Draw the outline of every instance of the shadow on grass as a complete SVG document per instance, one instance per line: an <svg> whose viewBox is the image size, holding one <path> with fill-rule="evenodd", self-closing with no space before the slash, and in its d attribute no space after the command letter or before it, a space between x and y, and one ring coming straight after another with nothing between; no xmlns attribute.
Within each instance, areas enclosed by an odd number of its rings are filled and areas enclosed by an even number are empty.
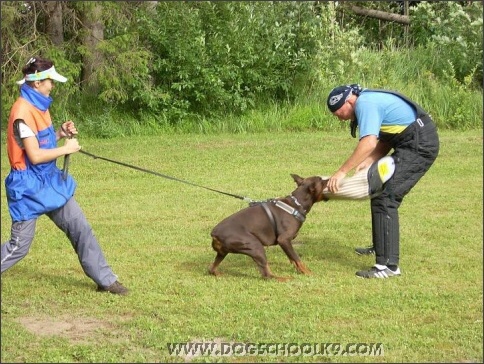
<svg viewBox="0 0 484 364"><path fill-rule="evenodd" d="M305 255L313 260L330 264L337 264L345 268L355 269L356 268L365 267L369 264L374 264L374 256L358 256L355 252L356 245L352 246L333 241L328 241L324 239L320 240L320 239L309 238L304 241L303 246L307 246L307 250L301 253L301 257Z"/></svg>
<svg viewBox="0 0 484 364"><path fill-rule="evenodd" d="M295 249L303 262L312 270L316 270L317 266L326 271L332 265L340 265L346 269L355 270L366 268L374 264L374 256L363 257L356 254L353 247L336 242L323 239L307 238L297 238L293 243ZM230 253L223 261L218 268L221 277L262 278L257 267L252 258L246 255ZM218 278L210 275L207 270L216 256L216 252L211 252L192 257L187 257L176 265L175 269L193 277L202 275L203 276ZM289 276L294 277L299 276L279 246L271 246L266 248L266 254L272 273L278 276Z"/></svg>
<svg viewBox="0 0 484 364"><path fill-rule="evenodd" d="M82 273L80 274L77 272L73 273L67 268L65 272L53 273L42 271L34 271L28 266L21 263L4 272L1 277L2 285L8 286L15 285L18 280L15 278L21 276L21 282L28 282L27 288L30 290L36 287L41 291L51 286L52 286L63 291L90 290L95 290L97 286L91 279Z"/></svg>

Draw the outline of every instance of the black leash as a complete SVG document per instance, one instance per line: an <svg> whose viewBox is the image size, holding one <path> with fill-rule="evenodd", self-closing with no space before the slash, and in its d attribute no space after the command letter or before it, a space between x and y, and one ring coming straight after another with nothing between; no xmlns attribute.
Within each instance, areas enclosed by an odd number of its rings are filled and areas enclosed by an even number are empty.
<svg viewBox="0 0 484 364"><path fill-rule="evenodd" d="M116 164L120 165L137 170L143 172L155 175L161 177L180 182L190 185L206 189L215 192L240 199L250 203L254 201L249 198L229 193L221 191L207 187L196 184L183 180L156 172L135 166L131 165L121 162L106 158L92 154L81 149L79 152L95 159L99 159Z"/></svg>
<svg viewBox="0 0 484 364"><path fill-rule="evenodd" d="M64 157L64 161L63 165L62 174L63 179L66 180L67 178L69 166L70 158L70 154L66 154ZM74 137L75 136L71 135L61 126L62 131L65 133L67 138L70 139Z"/></svg>

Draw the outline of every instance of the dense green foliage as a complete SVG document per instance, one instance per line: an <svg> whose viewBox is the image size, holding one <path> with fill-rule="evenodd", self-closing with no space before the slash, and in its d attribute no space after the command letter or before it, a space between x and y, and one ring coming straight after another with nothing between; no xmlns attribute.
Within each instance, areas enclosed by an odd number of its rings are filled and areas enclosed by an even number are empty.
<svg viewBox="0 0 484 364"><path fill-rule="evenodd" d="M49 15L45 9L45 2L24 2L2 1L2 128L7 119L10 106L19 93L14 81L21 78L21 66L34 54L53 59L58 69L72 81L58 86L52 95L56 100L51 109L57 120L72 118L81 123L85 133L104 137L158 131L250 131L251 125L228 127L224 121L238 116L247 117L256 110L285 115L303 104L324 103L328 91L340 83L358 82L364 86L397 89L420 101L432 114L442 128L476 128L482 125L482 2L422 2L410 8L411 25L407 26L354 15L345 5L334 2L157 2L155 7L152 2L99 2L104 35L95 48L103 58L89 80L82 80L85 57L93 53L82 41L88 31L81 20L94 7L92 2L62 2L64 43L54 47L45 28ZM293 120L288 123L299 128L331 128L330 115L323 109L323 115ZM355 2L358 6L401 14L400 2ZM315 124L314 117L323 118L324 122ZM269 124L264 126L268 131L276 126ZM97 92L88 87L95 84Z"/></svg>
<svg viewBox="0 0 484 364"><path fill-rule="evenodd" d="M150 92L138 96L140 104L132 106L150 107L152 111L161 113L171 120L182 118L188 113L210 115L223 111L239 113L253 107L257 100L266 97L282 100L294 98L294 85L297 77L304 76L310 69L310 61L317 49L315 45L319 27L307 3L257 3L229 2L223 3L205 2L197 3L187 8L185 3L163 3L158 4L156 15L141 15L139 28L146 46L150 48L153 57L150 71L153 77L153 84ZM153 99L153 93L159 96Z"/></svg>
<svg viewBox="0 0 484 364"><path fill-rule="evenodd" d="M483 32L482 3L478 6L471 6L464 8L457 2L443 2L432 4L423 1L414 11L414 23L412 30L415 43L424 46L424 50L435 56L430 69L441 79L450 81L457 80L465 84L480 82L482 86Z"/></svg>

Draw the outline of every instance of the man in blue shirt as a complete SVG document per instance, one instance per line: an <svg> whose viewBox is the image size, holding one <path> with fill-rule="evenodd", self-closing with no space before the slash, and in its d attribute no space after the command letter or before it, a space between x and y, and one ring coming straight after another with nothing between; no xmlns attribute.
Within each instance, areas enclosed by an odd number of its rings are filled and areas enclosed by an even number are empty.
<svg viewBox="0 0 484 364"><path fill-rule="evenodd" d="M399 264L399 220L398 209L404 197L428 170L436 159L439 151L439 140L436 127L430 115L420 106L405 96L395 91L363 89L357 84L336 87L330 93L327 100L328 109L342 121L351 120L351 135L356 138L356 129L359 128L359 141L352 154L328 180L328 189L333 193L337 192L341 182L348 172L354 169L357 172L371 165L386 155L393 149L392 156L395 162L395 170L393 176L386 182L382 193L371 198L372 232L373 246L355 249L358 254L376 254L376 264L369 269L356 272L357 277L368 278L387 278L401 275Z"/></svg>

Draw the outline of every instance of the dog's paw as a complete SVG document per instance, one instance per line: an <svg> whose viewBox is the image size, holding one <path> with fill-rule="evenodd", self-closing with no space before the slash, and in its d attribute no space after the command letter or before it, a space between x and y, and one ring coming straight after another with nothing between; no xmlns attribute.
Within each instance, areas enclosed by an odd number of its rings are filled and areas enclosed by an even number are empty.
<svg viewBox="0 0 484 364"><path fill-rule="evenodd" d="M300 261L295 261L297 262L292 262L294 265L297 271L302 274L308 275L312 275L312 272Z"/></svg>
<svg viewBox="0 0 484 364"><path fill-rule="evenodd" d="M286 282L292 279L292 277L275 277L273 278L280 282Z"/></svg>
<svg viewBox="0 0 484 364"><path fill-rule="evenodd" d="M222 274L214 269L213 268L211 265L208 269L208 273L211 275L215 276L219 276Z"/></svg>

